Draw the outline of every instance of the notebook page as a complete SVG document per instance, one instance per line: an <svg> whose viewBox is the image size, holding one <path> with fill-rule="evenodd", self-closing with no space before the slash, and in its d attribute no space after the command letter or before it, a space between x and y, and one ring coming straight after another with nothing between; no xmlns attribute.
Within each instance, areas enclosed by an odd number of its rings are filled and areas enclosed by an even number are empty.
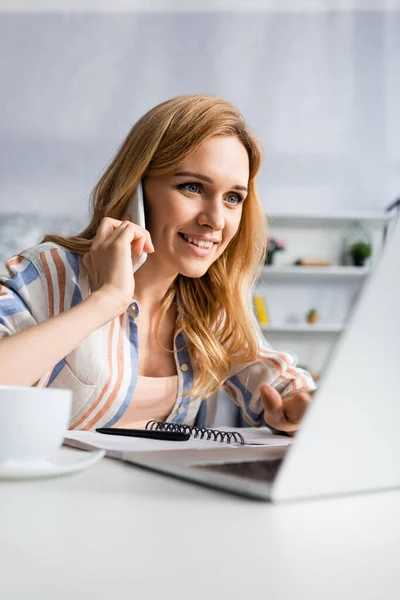
<svg viewBox="0 0 400 600"><path fill-rule="evenodd" d="M99 448L106 450L107 455L116 458L122 458L124 452L141 452L190 449L198 449L222 447L229 448L237 448L240 444L232 442L228 444L217 441L207 440L191 437L188 441L182 442L124 436L103 434L93 431L69 430L65 432L64 444L73 447L87 450L91 450ZM247 445L264 445L268 446L287 445L293 442L293 438L271 434L267 428L240 428L236 429L229 427L219 427L218 429L222 431L238 432L243 436Z"/></svg>

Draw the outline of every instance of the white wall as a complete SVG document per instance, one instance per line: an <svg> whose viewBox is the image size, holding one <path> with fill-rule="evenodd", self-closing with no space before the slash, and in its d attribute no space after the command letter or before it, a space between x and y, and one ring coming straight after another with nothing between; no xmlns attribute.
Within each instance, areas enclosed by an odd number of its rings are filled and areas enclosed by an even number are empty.
<svg viewBox="0 0 400 600"><path fill-rule="evenodd" d="M389 203L400 192L400 117L397 108L400 104L400 13L371 11L271 12L156 13L99 14L53 13L32 14L0 13L0 79L2 83L0 138L0 211L32 211L85 214L89 192L136 118L155 104L178 94L201 92L223 96L238 105L266 148L267 158L259 179L260 196L266 211L306 211L330 209L380 209Z"/></svg>

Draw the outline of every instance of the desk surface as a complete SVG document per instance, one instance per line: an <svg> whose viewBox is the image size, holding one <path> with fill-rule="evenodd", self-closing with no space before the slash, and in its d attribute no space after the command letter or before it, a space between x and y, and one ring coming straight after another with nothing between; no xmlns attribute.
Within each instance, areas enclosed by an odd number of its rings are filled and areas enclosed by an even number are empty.
<svg viewBox="0 0 400 600"><path fill-rule="evenodd" d="M82 473L46 480L0 483L0 596L6 600L87 600L184 598L189 600L226 598L247 600L270 599L282 600L379 599L389 600L400 597L400 491L277 505L245 499L150 472L107 458Z"/></svg>

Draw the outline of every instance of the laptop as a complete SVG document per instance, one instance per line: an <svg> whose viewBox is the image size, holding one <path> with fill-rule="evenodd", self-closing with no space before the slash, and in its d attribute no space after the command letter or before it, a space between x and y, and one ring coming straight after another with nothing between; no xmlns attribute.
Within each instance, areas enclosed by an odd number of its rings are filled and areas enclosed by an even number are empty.
<svg viewBox="0 0 400 600"><path fill-rule="evenodd" d="M245 447L196 450L179 450L172 452L126 456L126 460L140 466L212 487L250 497L277 502L400 488L400 234L399 219L395 225L378 261L373 267L352 310L347 326L334 347L320 383L293 443L282 447Z"/></svg>

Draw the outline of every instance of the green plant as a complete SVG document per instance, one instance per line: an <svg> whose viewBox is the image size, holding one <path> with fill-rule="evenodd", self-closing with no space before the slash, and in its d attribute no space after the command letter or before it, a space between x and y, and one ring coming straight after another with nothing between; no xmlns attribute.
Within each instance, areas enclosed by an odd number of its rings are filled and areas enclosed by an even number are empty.
<svg viewBox="0 0 400 600"><path fill-rule="evenodd" d="M371 244L361 241L354 243L350 248L350 253L353 258L358 259L364 260L370 257L372 253L372 248Z"/></svg>

